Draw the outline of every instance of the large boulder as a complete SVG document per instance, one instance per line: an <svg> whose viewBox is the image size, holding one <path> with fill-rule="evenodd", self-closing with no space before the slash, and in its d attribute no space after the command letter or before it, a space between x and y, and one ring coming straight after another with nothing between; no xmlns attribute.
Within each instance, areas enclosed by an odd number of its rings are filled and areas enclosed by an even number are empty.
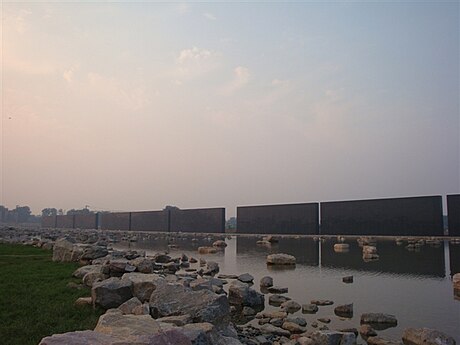
<svg viewBox="0 0 460 345"><path fill-rule="evenodd" d="M80 331L70 332L62 334L56 334L43 338L39 344L40 345L89 345L87 344L96 345L110 345L119 340L113 338L112 336L89 330L84 331Z"/></svg>
<svg viewBox="0 0 460 345"><path fill-rule="evenodd" d="M402 337L403 343L406 345L456 345L456 341L450 336L436 330L425 328L409 328L405 329Z"/></svg>
<svg viewBox="0 0 460 345"><path fill-rule="evenodd" d="M103 265L88 265L80 267L75 271L74 271L72 275L73 277L82 279L86 274L92 272L103 273L104 271Z"/></svg>
<svg viewBox="0 0 460 345"><path fill-rule="evenodd" d="M126 279L132 281L132 290L133 296L137 297L141 302L149 301L152 293L157 287L158 285L167 283L165 279L155 274L147 274L139 273L133 272L135 273L125 273L122 277L122 279Z"/></svg>
<svg viewBox="0 0 460 345"><path fill-rule="evenodd" d="M96 246L90 246L84 249L80 259L85 260L93 260L98 258L105 257L108 253L108 249L104 246L100 246L94 245Z"/></svg>
<svg viewBox="0 0 460 345"><path fill-rule="evenodd" d="M174 326L170 324L157 322L149 315L123 315L122 311L116 309L114 310L110 310L100 317L98 322L94 330L97 332L113 336L125 340L134 342L138 336L151 336L174 328Z"/></svg>
<svg viewBox="0 0 460 345"><path fill-rule="evenodd" d="M121 279L114 277L102 281L94 283L91 292L93 303L99 305L104 309L115 308L119 306L126 301L133 297L132 290L132 281L128 279Z"/></svg>
<svg viewBox="0 0 460 345"><path fill-rule="evenodd" d="M264 307L264 296L253 289L247 284L236 280L230 284L229 288L229 292L228 299L230 304L242 306L257 307Z"/></svg>
<svg viewBox="0 0 460 345"><path fill-rule="evenodd" d="M230 320L230 307L226 296L216 294L206 289L194 291L179 284L160 284L151 295L150 302L151 313L155 318L160 317L189 314L194 322L208 322L217 325L227 325Z"/></svg>
<svg viewBox="0 0 460 345"><path fill-rule="evenodd" d="M86 246L82 245L76 244L74 239L69 238L63 238L56 241L53 250L53 255L52 260L58 262L78 262L80 259Z"/></svg>
<svg viewBox="0 0 460 345"><path fill-rule="evenodd" d="M268 255L266 259L266 263L269 265L295 265L296 263L296 259L294 256L286 254L280 253L278 254L274 254Z"/></svg>

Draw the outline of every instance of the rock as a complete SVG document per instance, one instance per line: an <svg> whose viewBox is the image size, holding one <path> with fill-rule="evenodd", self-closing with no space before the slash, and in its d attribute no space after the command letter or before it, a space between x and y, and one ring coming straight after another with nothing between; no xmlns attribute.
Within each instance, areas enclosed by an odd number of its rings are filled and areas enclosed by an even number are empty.
<svg viewBox="0 0 460 345"><path fill-rule="evenodd" d="M147 274L155 272L154 271L154 264L153 260L146 258L142 257L138 257L138 258L131 260L130 263L133 266L137 268L135 269L139 272Z"/></svg>
<svg viewBox="0 0 460 345"><path fill-rule="evenodd" d="M216 248L212 247L198 247L198 253L201 254L212 254L217 253L217 252Z"/></svg>
<svg viewBox="0 0 460 345"><path fill-rule="evenodd" d="M290 300L290 298L288 297L276 294L274 294L269 296L269 303L270 305L279 306L283 303Z"/></svg>
<svg viewBox="0 0 460 345"><path fill-rule="evenodd" d="M301 309L301 305L295 301L289 300L290 301L283 302L281 305L282 310L286 311L288 313L294 313Z"/></svg>
<svg viewBox="0 0 460 345"><path fill-rule="evenodd" d="M306 328L301 326L296 323L293 322L285 321L282 325L281 327L286 330L287 330L291 333L302 333L306 331Z"/></svg>
<svg viewBox="0 0 460 345"><path fill-rule="evenodd" d="M98 258L105 257L108 253L108 249L104 246L91 246L85 249L84 248L82 255L81 254L80 260L93 260Z"/></svg>
<svg viewBox="0 0 460 345"><path fill-rule="evenodd" d="M271 242L263 240L260 240L256 242L256 245L268 247L271 246Z"/></svg>
<svg viewBox="0 0 460 345"><path fill-rule="evenodd" d="M452 277L454 292L454 296L456 296L459 300L460 298L460 273L456 273L455 275L454 273L453 279Z"/></svg>
<svg viewBox="0 0 460 345"><path fill-rule="evenodd" d="M103 281L94 283L91 291L93 303L100 305L103 309L115 308L123 303L133 297L132 290L132 282L129 280L112 277Z"/></svg>
<svg viewBox="0 0 460 345"><path fill-rule="evenodd" d="M231 283L229 287L229 291L228 300L230 304L254 307L259 307L264 306L264 296L253 289L249 285L236 280Z"/></svg>
<svg viewBox="0 0 460 345"><path fill-rule="evenodd" d="M337 252L341 253L345 252L349 252L349 244L345 243L336 243L338 244L334 244L334 251Z"/></svg>
<svg viewBox="0 0 460 345"><path fill-rule="evenodd" d="M75 244L74 240L67 238L61 238L56 241L53 248L53 255L52 260L58 262L78 262L83 254L83 246Z"/></svg>
<svg viewBox="0 0 460 345"><path fill-rule="evenodd" d="M275 238L277 237L270 235L268 235L261 238L263 239L261 240L266 241L272 243L276 243L278 242L278 238Z"/></svg>
<svg viewBox="0 0 460 345"><path fill-rule="evenodd" d="M363 254L377 254L377 248L374 246L368 245L364 245L366 246L363 246L362 250Z"/></svg>
<svg viewBox="0 0 460 345"><path fill-rule="evenodd" d="M409 328L405 329L402 337L402 340L405 345L456 345L456 342L453 337L450 336L436 330L425 328Z"/></svg>
<svg viewBox="0 0 460 345"><path fill-rule="evenodd" d="M109 268L110 276L115 276L119 277L125 273L126 271L126 267L128 264L128 260L124 258L119 258L121 259L116 259L110 260L109 264Z"/></svg>
<svg viewBox="0 0 460 345"><path fill-rule="evenodd" d="M212 245L214 247L225 248L227 245L225 241L221 240L219 240L215 241Z"/></svg>
<svg viewBox="0 0 460 345"><path fill-rule="evenodd" d="M205 275L213 275L219 272L219 267L218 263L212 261L208 261L210 262L207 262L206 269L204 272Z"/></svg>
<svg viewBox="0 0 460 345"><path fill-rule="evenodd" d="M79 306L88 305L92 305L92 298L90 297L80 297L75 301L75 305Z"/></svg>
<svg viewBox="0 0 460 345"><path fill-rule="evenodd" d="M273 285L273 278L269 276L264 276L260 281L260 287L266 288L274 286Z"/></svg>
<svg viewBox="0 0 460 345"><path fill-rule="evenodd" d="M90 272L86 274L85 275L82 280L84 285L88 287L92 287L93 286L95 282L102 281L108 278L108 276L102 273L94 272Z"/></svg>
<svg viewBox="0 0 460 345"><path fill-rule="evenodd" d="M123 314L134 314L134 309L137 307L142 306L142 304L140 300L136 297L133 297L122 304L117 308L122 311Z"/></svg>
<svg viewBox="0 0 460 345"><path fill-rule="evenodd" d="M165 254L158 253L153 256L153 261L156 263L166 263L171 262L171 257L169 255Z"/></svg>
<svg viewBox="0 0 460 345"><path fill-rule="evenodd" d="M343 277L342 280L345 283L353 283L354 278L352 277L354 276L345 276L347 277Z"/></svg>
<svg viewBox="0 0 460 345"><path fill-rule="evenodd" d="M244 273L244 274L239 275L237 279L240 281L244 283L252 283L254 279L254 277L248 273Z"/></svg>
<svg viewBox="0 0 460 345"><path fill-rule="evenodd" d="M148 303L144 303L142 304L137 306L133 308L132 313L132 314L137 315L150 315L150 308Z"/></svg>
<svg viewBox="0 0 460 345"><path fill-rule="evenodd" d="M329 300L311 300L311 302L309 303L314 304L320 306L324 306L333 305L334 303L333 301Z"/></svg>
<svg viewBox="0 0 460 345"><path fill-rule="evenodd" d="M373 329L371 325L367 324L362 324L360 327L359 332L363 338L377 336L377 332Z"/></svg>
<svg viewBox="0 0 460 345"><path fill-rule="evenodd" d="M260 327L260 331L264 334L272 334L276 335L289 337L290 336L290 332L279 327L274 326L270 324L265 324Z"/></svg>
<svg viewBox="0 0 460 345"><path fill-rule="evenodd" d="M399 341L388 340L380 337L378 336L373 336L366 339L368 345L401 345L403 344Z"/></svg>
<svg viewBox="0 0 460 345"><path fill-rule="evenodd" d="M252 316L256 315L256 311L252 308L247 306L244 306L242 310L242 315L247 316Z"/></svg>
<svg viewBox="0 0 460 345"><path fill-rule="evenodd" d="M150 300L151 293L157 288L157 286L162 284L166 284L166 280L155 274L149 274L137 273L126 273L121 277L132 282L132 290L133 296L138 298L142 303Z"/></svg>
<svg viewBox="0 0 460 345"><path fill-rule="evenodd" d="M162 317L189 314L195 322L209 322L216 325L228 324L230 317L230 310L228 301L226 296L218 295L206 289L197 291L193 291L180 284L160 284L156 289L150 298L150 308L154 317Z"/></svg>
<svg viewBox="0 0 460 345"><path fill-rule="evenodd" d="M289 288L285 287L272 286L267 288L268 292L276 294L279 294L288 293L288 289Z"/></svg>
<svg viewBox="0 0 460 345"><path fill-rule="evenodd" d="M266 318L270 319L277 318L283 319L287 317L287 313L283 311L262 311L256 315L256 318Z"/></svg>
<svg viewBox="0 0 460 345"><path fill-rule="evenodd" d="M272 345L272 341L271 343L267 338L262 335L258 335L260 336L256 336L254 339L256 342L256 344L261 345Z"/></svg>
<svg viewBox="0 0 460 345"><path fill-rule="evenodd" d="M56 334L43 338L38 345L89 345L87 344L96 345L109 345L113 344L116 340L112 336L89 330L84 331L80 331L70 332L62 334Z"/></svg>
<svg viewBox="0 0 460 345"><path fill-rule="evenodd" d="M124 340L127 342L134 342L141 336L152 336L164 332L173 328L173 325L165 323L160 323L155 320L149 315L123 315L120 310L110 310L100 317L94 330L97 332L113 336Z"/></svg>
<svg viewBox="0 0 460 345"><path fill-rule="evenodd" d="M291 322L293 322L299 325L300 326L305 327L307 324L306 320L304 318L300 317L288 317L287 316L286 321Z"/></svg>
<svg viewBox="0 0 460 345"><path fill-rule="evenodd" d="M280 318L274 318L270 320L269 323L273 325L273 326L280 327L281 327L284 322L284 319Z"/></svg>
<svg viewBox="0 0 460 345"><path fill-rule="evenodd" d="M156 319L157 322L169 323L174 325L177 326L183 326L193 321L190 315L188 314L184 314L186 315L181 315L164 317Z"/></svg>
<svg viewBox="0 0 460 345"><path fill-rule="evenodd" d="M318 307L316 304L306 304L302 305L302 313L313 314L317 312L319 308Z"/></svg>
<svg viewBox="0 0 460 345"><path fill-rule="evenodd" d="M238 277L238 275L228 274L222 274L218 275L218 278L221 279L237 279Z"/></svg>
<svg viewBox="0 0 460 345"><path fill-rule="evenodd" d="M361 324L372 324L370 325L375 326L379 329L383 329L382 328L377 326L377 325L382 324L384 328L393 327L397 325L397 320L395 316L394 315L379 313L365 313L361 315Z"/></svg>
<svg viewBox="0 0 460 345"><path fill-rule="evenodd" d="M332 321L331 320L330 318L318 318L317 320L323 323L328 324Z"/></svg>
<svg viewBox="0 0 460 345"><path fill-rule="evenodd" d="M103 265L87 265L79 268L75 271L74 271L72 275L73 277L82 279L86 274L92 272L103 273L104 270Z"/></svg>
<svg viewBox="0 0 460 345"><path fill-rule="evenodd" d="M309 333L307 336L313 340L313 344L318 345L349 345L356 344L356 337L354 333L349 333L334 331L324 330L326 331L314 331Z"/></svg>
<svg viewBox="0 0 460 345"><path fill-rule="evenodd" d="M281 253L279 254L274 254L268 255L266 261L268 265L295 265L296 263L296 259L294 256L286 254Z"/></svg>
<svg viewBox="0 0 460 345"><path fill-rule="evenodd" d="M341 305L336 307L334 310L334 312L337 316L347 318L352 318L353 316L353 304L344 304L346 305Z"/></svg>

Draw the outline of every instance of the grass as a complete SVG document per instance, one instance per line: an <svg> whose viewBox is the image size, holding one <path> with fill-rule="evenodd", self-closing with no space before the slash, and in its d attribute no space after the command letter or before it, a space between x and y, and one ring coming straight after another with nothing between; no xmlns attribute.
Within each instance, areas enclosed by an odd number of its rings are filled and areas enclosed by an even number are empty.
<svg viewBox="0 0 460 345"><path fill-rule="evenodd" d="M99 316L104 312L100 309L93 310L92 306L75 306L74 303L77 298L90 295L90 290L86 288L80 290L67 287L68 282L81 282L81 280L70 277L78 265L74 263L60 263L52 262L52 251L21 245L0 244L0 343L4 345L34 345L38 344L43 337L53 334L79 330L94 329Z"/></svg>

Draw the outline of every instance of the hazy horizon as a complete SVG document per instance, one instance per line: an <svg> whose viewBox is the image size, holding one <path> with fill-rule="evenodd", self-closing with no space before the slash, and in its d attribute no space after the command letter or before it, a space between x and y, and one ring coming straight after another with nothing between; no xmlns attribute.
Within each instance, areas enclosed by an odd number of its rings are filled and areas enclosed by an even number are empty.
<svg viewBox="0 0 460 345"><path fill-rule="evenodd" d="M233 216L237 205L269 204L452 194L460 192L459 33L459 2L325 3L66 3L2 2L1 165L0 203L10 208L27 204L36 215L45 207L76 209L88 206L96 210L155 210L171 204L181 208L226 207L228 217Z"/></svg>

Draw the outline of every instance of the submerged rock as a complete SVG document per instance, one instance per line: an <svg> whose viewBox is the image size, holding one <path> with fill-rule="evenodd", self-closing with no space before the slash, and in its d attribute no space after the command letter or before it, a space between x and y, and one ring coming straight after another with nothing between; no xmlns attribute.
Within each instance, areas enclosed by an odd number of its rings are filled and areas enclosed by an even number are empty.
<svg viewBox="0 0 460 345"><path fill-rule="evenodd" d="M409 328L405 329L402 337L403 343L406 345L456 345L456 341L450 336L436 330L425 328Z"/></svg>
<svg viewBox="0 0 460 345"><path fill-rule="evenodd" d="M393 315L381 313L365 313L361 315L361 324L363 324L380 325L393 327L397 325L397 320L395 316Z"/></svg>

